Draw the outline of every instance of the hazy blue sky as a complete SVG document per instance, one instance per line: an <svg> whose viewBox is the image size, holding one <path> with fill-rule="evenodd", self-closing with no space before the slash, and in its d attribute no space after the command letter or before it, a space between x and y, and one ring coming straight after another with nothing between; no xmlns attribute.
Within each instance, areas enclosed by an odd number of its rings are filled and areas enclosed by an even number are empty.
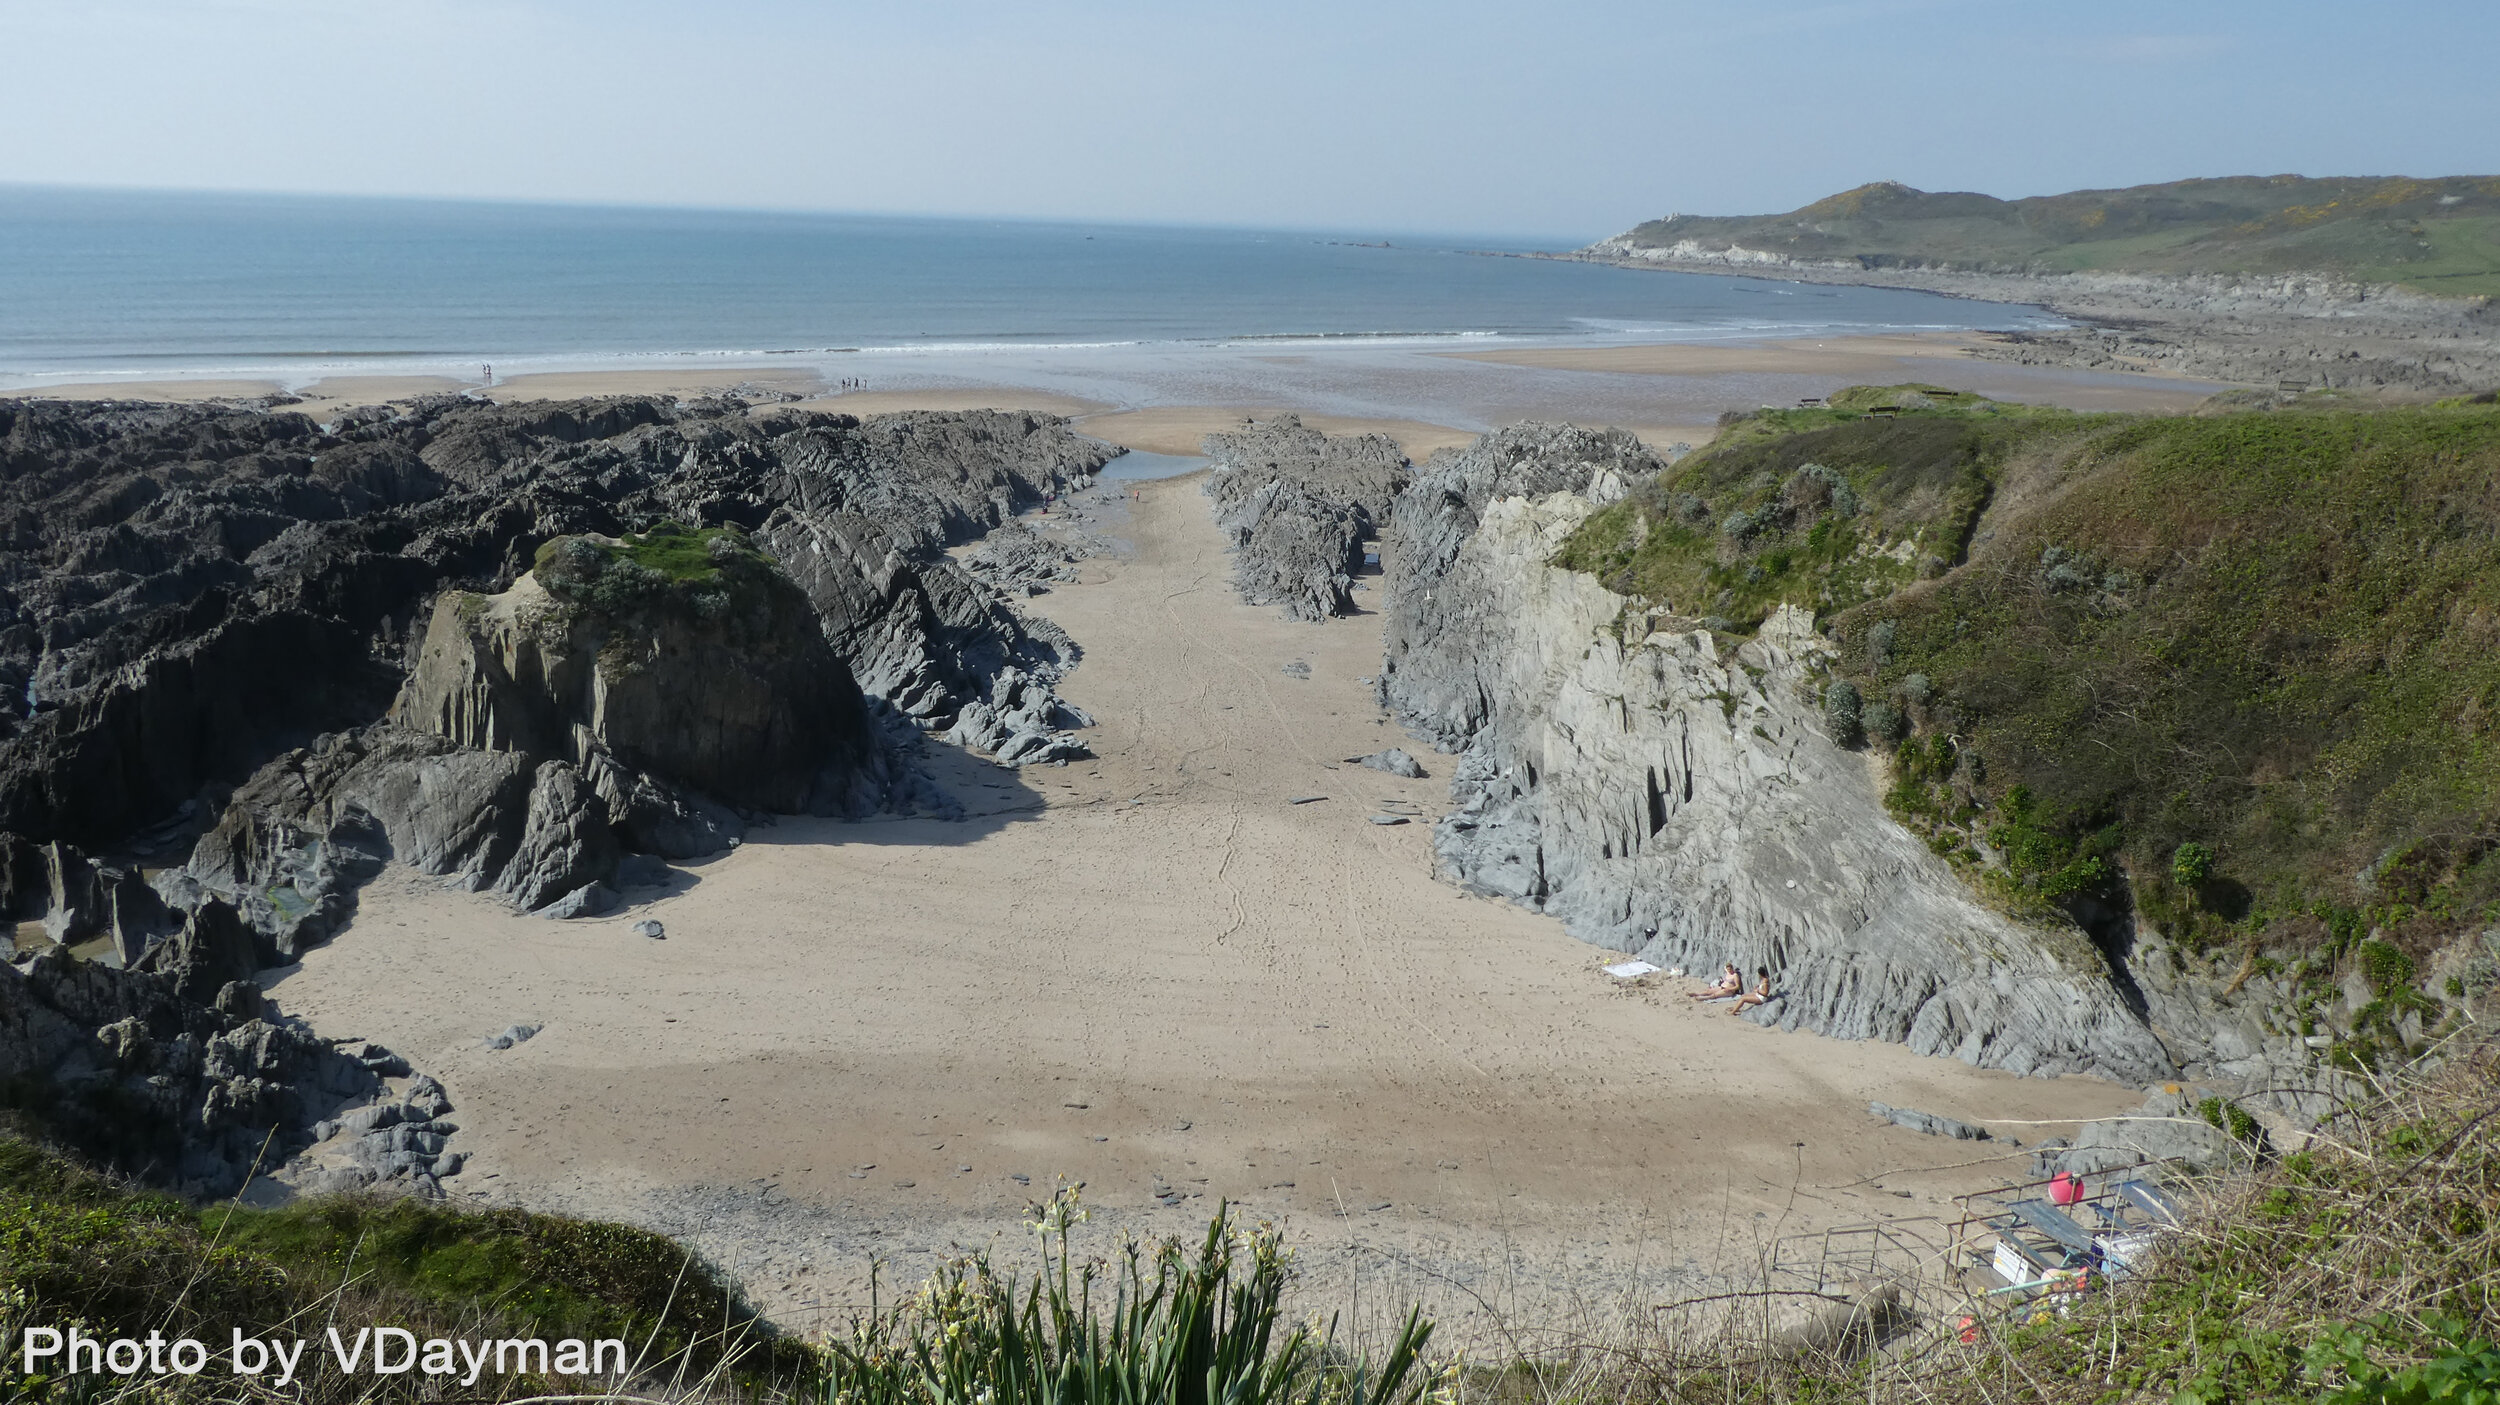
<svg viewBox="0 0 2500 1405"><path fill-rule="evenodd" d="M2492 0L2088 0L1743 0L1167 3L973 0L881 4L746 0L0 0L0 180L1028 216L1521 235L1583 242L1666 212L1747 213L1784 209L1873 178L2010 195L2231 173L2444 174L2500 171L2500 4Z"/></svg>

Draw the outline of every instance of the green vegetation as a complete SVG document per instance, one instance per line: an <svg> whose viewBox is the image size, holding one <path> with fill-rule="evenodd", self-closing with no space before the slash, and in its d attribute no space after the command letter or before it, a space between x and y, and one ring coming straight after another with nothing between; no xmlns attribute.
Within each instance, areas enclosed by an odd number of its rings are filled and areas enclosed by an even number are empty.
<svg viewBox="0 0 2500 1405"><path fill-rule="evenodd" d="M1719 438L1625 500L1595 514L1563 547L1555 563L1597 575L1615 590L1707 619L1713 629L1747 631L1784 601L1828 613L1885 597L1958 561L2007 459L2032 440L2070 428L2077 416L1999 403L1936 386L1906 385L1845 390L1823 407L1762 411L1727 421Z"/></svg>
<svg viewBox="0 0 2500 1405"><path fill-rule="evenodd" d="M1405 1405L1425 1399L1436 1379L1420 1362L1432 1326L1413 1313L1378 1365L1339 1350L1333 1335L1297 1323L1279 1337L1280 1302L1289 1278L1287 1253L1271 1227L1238 1232L1221 1210L1194 1252L1178 1239L1129 1244L1118 1265L1077 1264L1068 1246L1068 1228L1084 1214L1073 1189L1064 1189L1035 1214L1044 1261L1037 1278L1022 1285L978 1255L941 1271L910 1305L855 1320L847 1336L830 1344L835 1405L946 1405L951 1402L1050 1405Z"/></svg>
<svg viewBox="0 0 2500 1405"><path fill-rule="evenodd" d="M231 1332L314 1340L291 1398L315 1402L448 1398L483 1401L585 1389L860 1405L1130 1405L1419 1405L1447 1380L1422 1360L1433 1327L1413 1312L1377 1362L1345 1347L1330 1329L1286 1321L1280 1304L1292 1277L1290 1258L1273 1227L1241 1228L1220 1212L1195 1248L1177 1239L1126 1243L1113 1263L1077 1260L1067 1231L1085 1215L1073 1189L1036 1208L1043 1270L1024 1285L979 1254L947 1267L901 1306L874 1305L821 1347L778 1336L709 1270L668 1238L627 1227L503 1209L472 1211L404 1199L333 1197L273 1210L191 1204L102 1177L14 1135L0 1135L0 1349L12 1364L0 1383L10 1399L74 1401L117 1399L135 1383L164 1401L238 1398L222 1364L201 1375L139 1382L79 1375L21 1377L14 1368L18 1332L33 1325L110 1337L192 1336L221 1348ZM362 1326L400 1327L423 1337L623 1338L639 1382L489 1374L464 1391L428 1375L343 1375L319 1340L335 1324L348 1339Z"/></svg>
<svg viewBox="0 0 2500 1405"><path fill-rule="evenodd" d="M2232 952L2321 983L2374 932L2390 951L2417 958L2500 909L2500 492L2500 409L2476 401L2364 411L2318 396L2281 408L2151 418L2018 409L1920 386L1848 391L1831 406L1742 416L1717 441L1586 522L1555 558L1624 592L1741 634L1784 600L1816 610L1840 654L1821 701L1835 739L1893 753L1892 811L2008 910L2037 918L2130 902L2192 951ZM2421 1039L2446 1013L2397 981L2378 1012L2381 1033L2338 1053L2366 1063Z"/></svg>
<svg viewBox="0 0 2500 1405"><path fill-rule="evenodd" d="M1889 181L1862 186L1783 215L1752 217L1677 217L1638 225L1628 236L1636 246L1667 247L1690 239L1706 249L1740 247L1806 259L1856 261L1868 267L1928 267L1993 271L2264 274L2321 273L2366 283L2392 283L2447 296L2500 295L2500 177L2303 179L2295 177L2234 177L2006 200L1970 193L1926 193Z"/></svg>
<svg viewBox="0 0 2500 1405"><path fill-rule="evenodd" d="M816 1378L820 1361L810 1349L772 1334L722 1281L668 1238L626 1227L509 1210L467 1211L410 1200L336 1198L273 1210L221 1206L202 1209L99 1176L13 1135L0 1135L0 1320L10 1341L22 1325L81 1326L91 1334L144 1336L150 1329L220 1342L232 1329L317 1337L328 1324L400 1326L420 1335L620 1338L648 1378L798 1384ZM342 1378L317 1350L304 1358L327 1372L306 1385L306 1399L361 1397L375 1378ZM21 1398L80 1399L95 1380L19 1381ZM515 1377L491 1387L515 1396L570 1380ZM224 1377L198 1377L204 1393Z"/></svg>
<svg viewBox="0 0 2500 1405"><path fill-rule="evenodd" d="M785 578L777 564L735 526L696 529L665 520L645 532L612 539L589 536L561 537L544 544L535 555L532 572L551 595L614 617L626 617L654 609L688 608L705 621L729 620L752 613Z"/></svg>
<svg viewBox="0 0 2500 1405"><path fill-rule="evenodd" d="M2029 1380L2039 1401L2156 1400L2182 1405L2500 1400L2500 1155L2488 1127L2500 1107L2493 1050L2487 1044L2428 1078L2401 1081L2380 1102L2336 1121L2318 1148L2283 1157L2245 1181L2226 1187L2206 1221L2169 1241L2170 1252L2113 1293L2085 1300L2085 1306L2014 1330L2002 1343L2004 1358L1973 1381L1947 1382L1928 1399L1975 1400L1992 1380Z"/></svg>

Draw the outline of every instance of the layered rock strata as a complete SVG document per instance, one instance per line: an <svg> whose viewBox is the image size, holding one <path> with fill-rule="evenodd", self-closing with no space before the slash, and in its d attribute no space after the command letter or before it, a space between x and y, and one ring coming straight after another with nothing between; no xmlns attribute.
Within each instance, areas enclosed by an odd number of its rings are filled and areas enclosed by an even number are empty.
<svg viewBox="0 0 2500 1405"><path fill-rule="evenodd" d="M1077 653L1063 633L1021 617L944 552L1085 481L1112 453L1045 417L1006 414L838 416L637 398L504 407L442 397L327 422L262 407L0 402L0 918L39 925L50 946L0 972L0 1079L36 1089L39 1116L122 1165L205 1195L239 1185L238 1148L289 1155L346 1099L401 1109L345 1121L340 1185L394 1177L425 1187L458 1168L439 1086L394 1094L372 1083L389 1055L344 1062L298 1026L265 1017L252 978L336 933L353 915L356 889L393 860L550 917L595 913L678 858L718 851L759 811L948 810L910 761L924 733L945 731L1025 761L1083 754L1051 686ZM644 537L669 522L726 553L688 558ZM547 563L542 553L567 537L590 548Z"/></svg>
<svg viewBox="0 0 2500 1405"><path fill-rule="evenodd" d="M408 1075L405 1063L377 1045L329 1042L273 1012L249 977L254 960L251 944L232 910L212 903L196 911L183 929L151 952L141 971L77 959L57 946L17 964L0 964L0 1079L16 1090L13 1103L41 1119L50 1131L107 1165L198 1196L232 1196L255 1169L271 1169L313 1142L310 1123L341 1106L374 1096L388 1077Z"/></svg>
<svg viewBox="0 0 2500 1405"><path fill-rule="evenodd" d="M1751 1019L1848 1038L1881 1039L2025 1074L2088 1072L2138 1084L2170 1073L2170 1054L2121 996L2104 955L2080 934L2025 927L1979 905L1952 870L1885 814L1869 761L1831 744L1809 699L1828 649L1804 613L1784 609L1751 640L1731 648L1691 621L1642 617L1591 578L1547 563L1588 512L1658 465L1629 435L1521 425L1429 463L1393 510L1382 701L1410 729L1458 755L1452 792L1460 807L1435 830L1440 865L1453 880L1560 918L1577 937L1664 966L1772 968L1780 995Z"/></svg>
<svg viewBox="0 0 2500 1405"><path fill-rule="evenodd" d="M1386 435L1329 436L1288 414L1235 432L1205 436L1204 447L1215 463L1205 489L1215 502L1216 519L1236 551L1235 587L1249 604L1278 604L1294 619L1315 621L1352 612L1354 579L1365 563L1362 543L1375 539L1395 497L1411 477L1404 453Z"/></svg>
<svg viewBox="0 0 2500 1405"><path fill-rule="evenodd" d="M449 586L499 593L529 568L540 545L563 534L624 534L670 518L697 527L740 526L776 554L819 611L827 637L867 689L931 728L949 726L962 702L985 698L1001 664L1050 677L1073 661L1063 637L1026 626L942 553L1090 474L1112 453L1045 417L987 412L854 418L781 410L758 416L737 400L679 404L648 397L502 407L442 397L322 424L285 410L40 402L0 403L0 832L96 847L114 844L314 735L365 725L388 709L435 594Z"/></svg>

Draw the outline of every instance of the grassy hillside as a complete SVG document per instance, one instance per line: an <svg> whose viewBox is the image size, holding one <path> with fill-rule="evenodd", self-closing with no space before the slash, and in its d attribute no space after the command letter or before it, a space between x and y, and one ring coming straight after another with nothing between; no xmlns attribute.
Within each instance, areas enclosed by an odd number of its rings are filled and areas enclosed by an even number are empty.
<svg viewBox="0 0 2500 1405"><path fill-rule="evenodd" d="M2453 296L2500 295L2500 177L2306 179L2284 176L2208 179L2006 201L1975 193L1927 193L1893 182L1872 183L1782 215L1751 217L1672 217L1642 224L1624 236L1636 247L1665 248L1689 240L1712 252L1736 247L1806 259L1855 261L1867 267L1925 267L1998 271L2268 274L2311 272Z"/></svg>
<svg viewBox="0 0 2500 1405"><path fill-rule="evenodd" d="M232 1330L318 1339L325 1327L396 1326L426 1337L621 1338L644 1380L795 1384L815 1379L822 1364L815 1352L767 1330L710 1271L667 1238L626 1227L509 1210L462 1211L412 1200L341 1198L274 1210L194 1205L107 1179L16 1136L0 1133L0 1345L11 1349L5 1387L13 1399L105 1399L94 1377L16 1378L15 1335L22 1326L81 1327L91 1335L188 1335L223 1346ZM424 1377L344 1376L316 1349L307 1351L295 1398L314 1402L413 1396L441 1385ZM474 1393L482 1399L582 1385L576 1377L488 1377ZM221 1369L196 1378L195 1398L214 1398L231 1383Z"/></svg>
<svg viewBox="0 0 2500 1405"><path fill-rule="evenodd" d="M1838 396L1838 407L1750 415L1632 498L1592 517L1556 558L1623 591L1741 635L1782 599L1816 607L1842 654L1824 699L1835 733L1893 753L1895 813L2013 908L2086 914L2130 901L2192 945L2278 958L2341 957L2379 928L2391 962L2412 960L2500 907L2500 407L2473 403L2388 411L2311 406L2152 418L2008 407L1929 388L1897 387ZM1861 418L1855 407L1879 401L1900 407L1896 418Z"/></svg>

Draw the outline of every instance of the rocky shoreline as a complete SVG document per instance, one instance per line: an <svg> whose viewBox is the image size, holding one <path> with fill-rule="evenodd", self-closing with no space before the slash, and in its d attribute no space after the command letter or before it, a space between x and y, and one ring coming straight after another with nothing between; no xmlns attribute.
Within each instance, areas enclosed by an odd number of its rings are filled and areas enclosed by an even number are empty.
<svg viewBox="0 0 2500 1405"><path fill-rule="evenodd" d="M30 1090L31 1111L108 1162L199 1194L221 1194L325 1136L388 1141L345 1159L333 1182L404 1178L423 1188L460 1167L439 1089L395 1090L378 1080L412 1073L386 1050L343 1056L264 1000L254 975L293 962L352 922L358 890L393 860L546 918L590 915L670 880L669 862L719 852L771 814L961 813L918 760L934 734L1016 766L1084 756L1083 718L1052 692L1076 646L946 554L1047 498L1085 485L1114 453L1045 416L983 412L853 416L641 398L503 407L445 395L318 422L272 405L0 405L1 520L10 549L0 602L0 912L37 939L0 980L0 1076ZM134 1100L159 1111L142 1137L109 1112Z"/></svg>
<svg viewBox="0 0 2500 1405"><path fill-rule="evenodd" d="M1625 234L1581 250L1533 256L1669 271L1914 290L1988 301L2038 305L2080 324L2072 329L1993 334L1971 354L1993 361L2117 372L2154 372L2261 386L2409 392L2443 395L2484 393L2500 385L2500 308L2487 298L2450 299L2315 276L2233 277L1973 270L1807 259L1743 248L1711 249L1689 242L1662 247L1636 244Z"/></svg>

